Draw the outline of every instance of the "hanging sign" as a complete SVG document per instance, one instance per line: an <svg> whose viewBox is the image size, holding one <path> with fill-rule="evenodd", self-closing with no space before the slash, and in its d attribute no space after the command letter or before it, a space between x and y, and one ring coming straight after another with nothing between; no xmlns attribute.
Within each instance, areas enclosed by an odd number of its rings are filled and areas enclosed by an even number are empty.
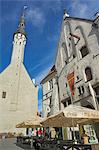
<svg viewBox="0 0 99 150"><path fill-rule="evenodd" d="M71 73L67 75L67 79L70 89L72 96L74 96L74 72Z"/></svg>

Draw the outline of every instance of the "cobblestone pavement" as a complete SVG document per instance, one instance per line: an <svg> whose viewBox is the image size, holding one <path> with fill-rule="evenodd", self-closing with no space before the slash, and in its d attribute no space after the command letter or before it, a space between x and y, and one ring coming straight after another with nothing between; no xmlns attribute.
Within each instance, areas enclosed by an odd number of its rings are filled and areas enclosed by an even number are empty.
<svg viewBox="0 0 99 150"><path fill-rule="evenodd" d="M3 139L1 140L0 138L0 150L30 150L29 146L30 148L30 146L23 145L25 146L23 147L22 148L16 145L16 139ZM32 150L34 150L33 148Z"/></svg>

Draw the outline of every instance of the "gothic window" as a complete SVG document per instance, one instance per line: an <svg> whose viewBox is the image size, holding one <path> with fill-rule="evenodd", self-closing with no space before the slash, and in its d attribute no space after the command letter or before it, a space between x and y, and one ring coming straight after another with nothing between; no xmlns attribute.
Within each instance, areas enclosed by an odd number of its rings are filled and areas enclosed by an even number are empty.
<svg viewBox="0 0 99 150"><path fill-rule="evenodd" d="M3 91L2 94L2 98L6 98L6 92Z"/></svg>
<svg viewBox="0 0 99 150"><path fill-rule="evenodd" d="M82 57L82 58L86 56L89 52L87 47L85 46L83 46L80 50Z"/></svg>
<svg viewBox="0 0 99 150"><path fill-rule="evenodd" d="M92 80L92 74L91 69L92 68L89 67L85 68L86 80L88 81Z"/></svg>

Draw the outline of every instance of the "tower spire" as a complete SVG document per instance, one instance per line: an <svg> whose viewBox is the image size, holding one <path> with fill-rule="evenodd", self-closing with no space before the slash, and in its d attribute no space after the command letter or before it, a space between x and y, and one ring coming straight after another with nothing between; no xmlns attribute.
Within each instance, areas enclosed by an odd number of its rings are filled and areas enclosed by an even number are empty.
<svg viewBox="0 0 99 150"><path fill-rule="evenodd" d="M27 8L27 6L24 6L23 12L20 18L19 24L16 32L15 33L15 34L18 33L24 34L26 37L25 28L25 11Z"/></svg>

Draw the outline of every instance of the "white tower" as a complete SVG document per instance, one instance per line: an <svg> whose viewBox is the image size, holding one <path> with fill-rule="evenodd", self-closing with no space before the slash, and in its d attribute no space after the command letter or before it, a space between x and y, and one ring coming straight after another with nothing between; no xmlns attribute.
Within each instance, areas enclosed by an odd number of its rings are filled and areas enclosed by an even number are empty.
<svg viewBox="0 0 99 150"><path fill-rule="evenodd" d="M14 33L13 47L13 51L12 56L11 63L17 63L15 64L20 65L20 63L23 63L24 55L24 50L26 42L26 35L24 30L25 26L24 13L23 14L21 17L17 31Z"/></svg>
<svg viewBox="0 0 99 150"><path fill-rule="evenodd" d="M21 17L17 31L14 34L13 46L13 50L12 55L11 62L8 66L0 75L0 131L1 133L10 132L22 132L23 130L24 129L20 129L19 131L15 129L16 124L17 124L25 120L27 120L37 114L38 108L38 87L34 85L24 65L23 58L24 60L24 50L26 42L26 35L24 30L25 26L25 21L24 12L23 15Z"/></svg>

